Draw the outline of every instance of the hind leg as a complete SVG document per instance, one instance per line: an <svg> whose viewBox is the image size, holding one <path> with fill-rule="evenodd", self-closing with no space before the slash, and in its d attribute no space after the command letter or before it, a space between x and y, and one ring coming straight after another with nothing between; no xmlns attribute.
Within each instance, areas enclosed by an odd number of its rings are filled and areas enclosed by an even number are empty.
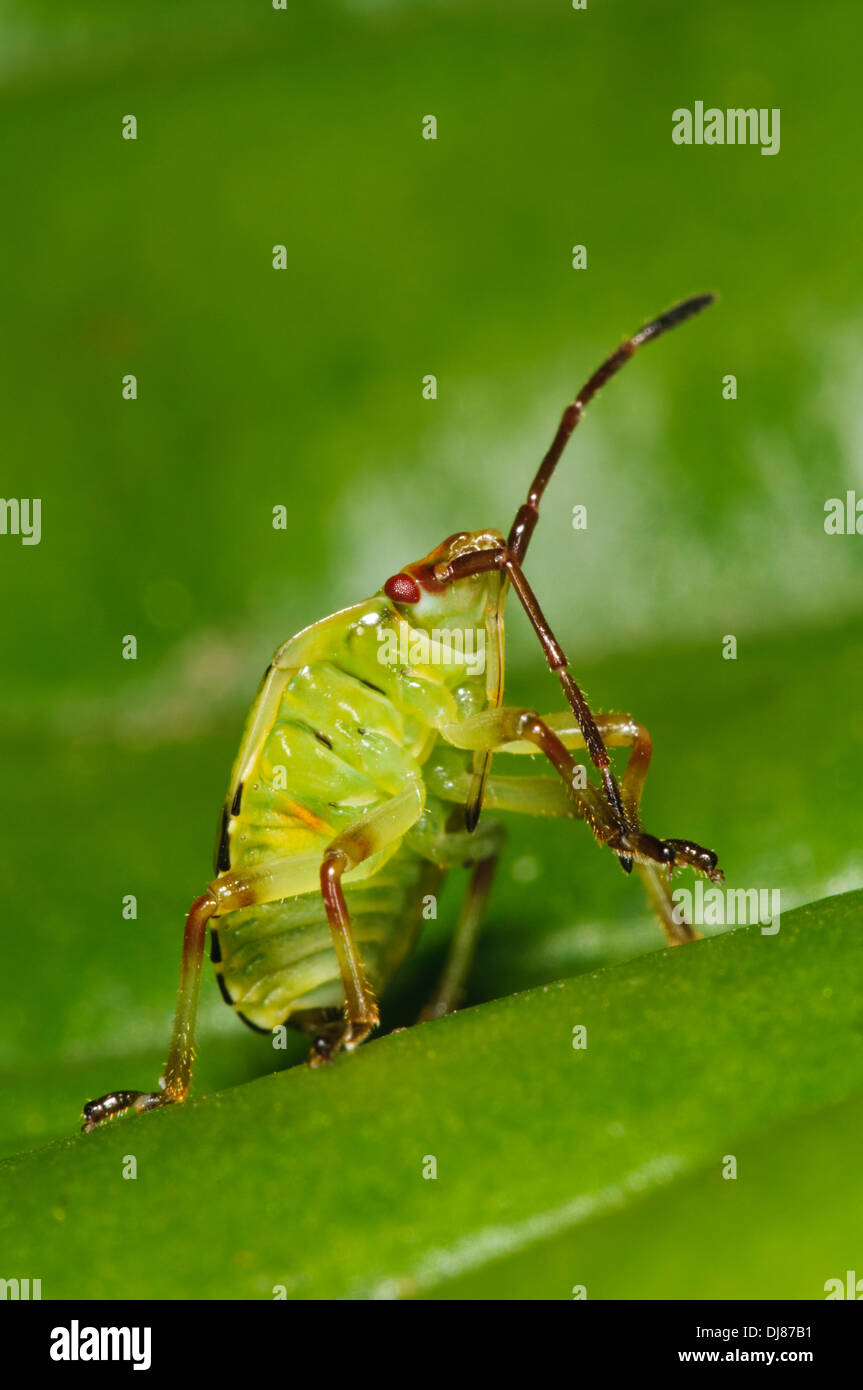
<svg viewBox="0 0 863 1390"><path fill-rule="evenodd" d="M211 917L257 903L271 902L319 888L323 893L345 989L346 1017L337 1036L309 1059L316 1062L341 1047L354 1048L377 1023L377 1011L353 937L340 883L343 872L356 869L358 877L374 873L379 863L423 813L423 787L413 785L387 801L333 840L321 859L318 854L263 861L247 871L222 873L193 905L186 922L178 1001L168 1061L158 1092L115 1091L84 1105L84 1132L89 1132L99 1123L127 1111L140 1112L184 1100L191 1085L194 1054L194 1037L207 923Z"/></svg>
<svg viewBox="0 0 863 1390"><path fill-rule="evenodd" d="M184 935L179 991L167 1064L157 1092L115 1091L85 1105L83 1111L85 1133L92 1131L100 1122L126 1111L140 1112L184 1100L191 1085L194 1053L194 1045L201 974L208 921L216 912L217 904L213 896L208 892L194 902L188 914Z"/></svg>

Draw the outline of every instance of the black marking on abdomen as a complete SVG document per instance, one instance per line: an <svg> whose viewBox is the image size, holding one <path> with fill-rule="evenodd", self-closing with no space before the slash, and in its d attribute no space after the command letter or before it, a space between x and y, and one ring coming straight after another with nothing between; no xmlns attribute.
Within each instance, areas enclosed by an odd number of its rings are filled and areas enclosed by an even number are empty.
<svg viewBox="0 0 863 1390"><path fill-rule="evenodd" d="M264 1028L254 1023L243 1014L237 1011L237 1017L248 1027L253 1031L262 1034L271 1035L272 1030L268 1028Z"/></svg>
<svg viewBox="0 0 863 1390"><path fill-rule="evenodd" d="M254 1023L242 1013L234 1009L234 1001L229 992L221 971L216 969L216 977L221 994L225 1003L235 1011L237 1017L249 1028L258 1033L269 1035L273 1030L261 1027ZM218 938L214 932L211 939L215 946ZM215 957L211 953L211 959L215 961ZM221 960L221 955L219 950L219 960Z"/></svg>
<svg viewBox="0 0 863 1390"><path fill-rule="evenodd" d="M229 993L221 972L217 970L216 977L222 997L225 1003L232 1007L234 1002Z"/></svg>
<svg viewBox="0 0 863 1390"><path fill-rule="evenodd" d="M229 839L228 829L229 817L227 806L224 806L222 813L215 865L217 873L228 872L231 866L230 860Z"/></svg>
<svg viewBox="0 0 863 1390"><path fill-rule="evenodd" d="M222 957L219 939L217 930L211 926L210 931L210 940L211 944L210 955L211 964L217 965L221 963Z"/></svg>
<svg viewBox="0 0 863 1390"><path fill-rule="evenodd" d="M244 784L241 780L237 786L232 803L230 811L231 816L235 817L240 814L242 796Z"/></svg>
<svg viewBox="0 0 863 1390"><path fill-rule="evenodd" d="M319 731L315 730L314 733L315 738L329 749L332 751L333 745L330 739L325 735Z"/></svg>

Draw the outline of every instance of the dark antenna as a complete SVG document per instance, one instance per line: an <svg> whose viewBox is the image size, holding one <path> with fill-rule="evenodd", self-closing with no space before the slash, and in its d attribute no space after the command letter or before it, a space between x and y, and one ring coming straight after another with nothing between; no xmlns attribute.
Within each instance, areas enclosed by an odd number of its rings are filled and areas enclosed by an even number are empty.
<svg viewBox="0 0 863 1390"><path fill-rule="evenodd" d="M505 547L462 554L444 565L436 567L435 576L440 583L450 583L468 575L497 570L505 572L541 644L550 670L557 676L582 733L588 755L601 776L607 800L621 833L627 831L627 817L605 745L587 700L569 670L569 661L557 640L522 569L522 562L539 517L539 503L565 446L591 399L641 346L701 311L714 301L715 295L706 293L684 300L648 323L624 343L595 371L562 416L557 432L535 476L526 502L519 507ZM475 827L481 810L483 780L480 774L468 803L466 820L469 830ZM624 853L618 855L626 872L632 869L632 858ZM669 841L673 861L675 850Z"/></svg>
<svg viewBox="0 0 863 1390"><path fill-rule="evenodd" d="M541 498L568 441L579 422L586 407L597 393L634 354L639 347L682 323L712 303L716 297L711 293L703 293L681 302L648 323L616 349L585 383L573 402L566 407L553 440L537 471L525 503L519 508L507 541L508 555L520 563L523 558L538 520Z"/></svg>

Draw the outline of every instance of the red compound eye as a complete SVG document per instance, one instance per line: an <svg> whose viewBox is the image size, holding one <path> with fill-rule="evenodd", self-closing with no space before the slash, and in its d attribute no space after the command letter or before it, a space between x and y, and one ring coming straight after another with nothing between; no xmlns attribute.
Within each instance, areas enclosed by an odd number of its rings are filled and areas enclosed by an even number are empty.
<svg viewBox="0 0 863 1390"><path fill-rule="evenodd" d="M400 573L388 579L384 587L384 592L393 602L405 604L413 604L419 602L421 597L421 591L419 585L411 576L404 573Z"/></svg>

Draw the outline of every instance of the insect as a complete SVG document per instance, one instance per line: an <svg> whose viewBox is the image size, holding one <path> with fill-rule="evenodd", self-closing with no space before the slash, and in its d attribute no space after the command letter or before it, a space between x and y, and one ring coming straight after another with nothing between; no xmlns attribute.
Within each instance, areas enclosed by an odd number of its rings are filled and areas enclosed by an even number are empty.
<svg viewBox="0 0 863 1390"><path fill-rule="evenodd" d="M422 905L451 866L469 866L468 887L442 976L422 1018L443 1016L459 1003L502 841L500 825L479 818L486 808L582 820L628 873L637 872L670 943L692 940L695 932L672 911L670 882L673 869L687 865L716 883L723 880L714 853L686 839L660 839L642 828L638 810L652 751L649 732L628 714L593 714L525 576L523 564L547 484L587 404L639 348L703 310L714 298L704 294L685 300L647 324L612 353L569 405L506 539L496 530L454 533L421 561L407 564L371 598L308 627L276 650L249 714L224 807L216 852L216 876L187 913L175 1023L165 1071L156 1092L115 1091L84 1105L84 1131L124 1111L139 1112L184 1100L191 1085L198 997L207 932L220 989L226 1001L250 1027L267 1032L287 1023L309 1035L312 1066L354 1049L379 1025L378 997L414 943L422 921ZM542 718L534 710L504 706L503 606L510 586L527 615L569 708ZM513 776L491 771L495 754L542 756L548 768L544 776ZM630 749L621 780L613 772L608 747Z"/></svg>

